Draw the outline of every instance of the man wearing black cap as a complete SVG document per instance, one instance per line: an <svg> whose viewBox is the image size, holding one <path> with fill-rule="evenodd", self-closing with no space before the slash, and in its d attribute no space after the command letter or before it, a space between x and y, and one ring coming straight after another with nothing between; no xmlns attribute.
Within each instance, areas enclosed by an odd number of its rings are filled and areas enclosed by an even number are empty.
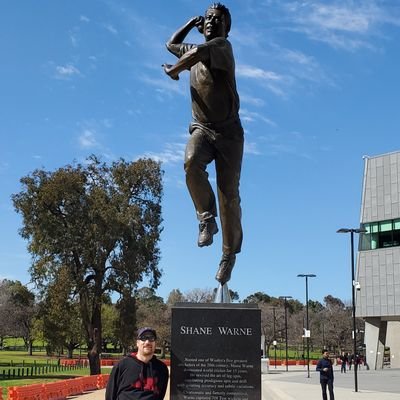
<svg viewBox="0 0 400 400"><path fill-rule="evenodd" d="M155 340L157 338L155 329L149 327L145 327L138 330L137 339L137 353L130 354L113 367L107 386L106 393L106 400L127 400L132 399L161 400L164 398L168 384L169 372L165 364L156 358L154 354L156 346Z"/></svg>

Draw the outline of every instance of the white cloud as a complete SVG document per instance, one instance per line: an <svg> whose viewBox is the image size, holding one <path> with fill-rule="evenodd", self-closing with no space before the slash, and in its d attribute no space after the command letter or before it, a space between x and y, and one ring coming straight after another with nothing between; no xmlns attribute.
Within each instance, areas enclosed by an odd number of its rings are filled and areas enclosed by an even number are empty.
<svg viewBox="0 0 400 400"><path fill-rule="evenodd" d="M264 80L267 81L282 81L283 77L276 73L272 71L267 71L260 68L247 65L238 65L236 68L236 75L241 77L245 77Z"/></svg>
<svg viewBox="0 0 400 400"><path fill-rule="evenodd" d="M267 149L267 153L270 155L287 154L298 154L295 147L293 145L281 143L272 143L268 145Z"/></svg>
<svg viewBox="0 0 400 400"><path fill-rule="evenodd" d="M366 9L346 6L330 5L315 5L312 9L312 11L307 19L307 22L327 30L345 31L349 32L366 33L369 29L372 22L375 17L374 12L371 13L372 9Z"/></svg>
<svg viewBox="0 0 400 400"><path fill-rule="evenodd" d="M323 42L335 48L339 48L350 51L353 51L363 47L373 49L372 37L380 35L379 29L384 24L400 25L399 16L399 8L381 6L381 1L369 0L338 0L327 2L323 2L315 0L304 2L297 1L285 3L284 8L295 28L288 28L306 34L310 39Z"/></svg>
<svg viewBox="0 0 400 400"><path fill-rule="evenodd" d="M178 82L171 80L167 75L164 79L150 77L150 76L145 75L141 77L140 76L140 80L149 85L156 87L158 91L162 93L171 95L171 93L174 93L185 96L186 92Z"/></svg>
<svg viewBox="0 0 400 400"><path fill-rule="evenodd" d="M260 155L261 153L258 148L257 144L255 142L251 142L245 141L244 144L244 153L247 154L256 155Z"/></svg>
<svg viewBox="0 0 400 400"><path fill-rule="evenodd" d="M238 65L236 68L236 73L237 77L242 78L254 79L258 81L265 87L276 95L281 97L285 97L286 95L285 91L280 87L290 83L292 79L288 76L284 76L276 73L272 71L265 70L261 68L247 65Z"/></svg>
<svg viewBox="0 0 400 400"><path fill-rule="evenodd" d="M112 128L113 126L113 122L112 120L108 118L104 118L101 122L104 127L107 128Z"/></svg>
<svg viewBox="0 0 400 400"><path fill-rule="evenodd" d="M0 163L0 173L2 173L8 170L9 170L9 166L10 166L8 162L4 162L4 161Z"/></svg>
<svg viewBox="0 0 400 400"><path fill-rule="evenodd" d="M107 24L103 26L105 27L105 29L114 35L117 35L118 33L117 29L112 25L111 24Z"/></svg>
<svg viewBox="0 0 400 400"><path fill-rule="evenodd" d="M72 28L71 28L69 32L69 38L71 43L73 47L78 47L79 42L79 38L80 28L76 26Z"/></svg>
<svg viewBox="0 0 400 400"><path fill-rule="evenodd" d="M92 130L88 129L84 129L78 140L81 148L85 148L85 149L98 147L100 145L99 144L96 138L96 132Z"/></svg>
<svg viewBox="0 0 400 400"><path fill-rule="evenodd" d="M249 95L245 94L241 92L240 95L240 99L241 103L244 103L259 107L263 106L265 103L263 99Z"/></svg>
<svg viewBox="0 0 400 400"><path fill-rule="evenodd" d="M56 71L55 72L55 77L58 79L69 79L76 75L80 76L81 74L79 70L73 65L72 64L69 64L65 65L60 65L55 67Z"/></svg>
<svg viewBox="0 0 400 400"><path fill-rule="evenodd" d="M78 45L78 37L75 32L71 32L69 36L71 43L73 47L77 47Z"/></svg>
<svg viewBox="0 0 400 400"><path fill-rule="evenodd" d="M256 120L260 120L266 123L271 126L276 126L276 123L270 119L264 116L259 113L247 110L248 109L242 109L240 112L240 118L244 121L250 122L254 122Z"/></svg>
<svg viewBox="0 0 400 400"><path fill-rule="evenodd" d="M307 55L300 51L275 46L276 57L279 63L285 67L286 71L286 75L290 76L293 81L299 82L304 81L334 85L332 78L327 76L325 72L314 57Z"/></svg>
<svg viewBox="0 0 400 400"><path fill-rule="evenodd" d="M297 50L285 49L281 48L280 51L280 55L284 58L289 62L299 65L299 64L305 66L310 66L314 67L316 63L314 57L308 56L305 54Z"/></svg>
<svg viewBox="0 0 400 400"><path fill-rule="evenodd" d="M167 164L184 163L184 153L186 145L183 143L165 143L165 147L162 151L158 153L154 152L149 152L145 153L142 157L147 157L163 163L163 164Z"/></svg>
<svg viewBox="0 0 400 400"><path fill-rule="evenodd" d="M90 22L90 19L87 17L83 15L80 16L80 21L82 22L86 22L86 23Z"/></svg>

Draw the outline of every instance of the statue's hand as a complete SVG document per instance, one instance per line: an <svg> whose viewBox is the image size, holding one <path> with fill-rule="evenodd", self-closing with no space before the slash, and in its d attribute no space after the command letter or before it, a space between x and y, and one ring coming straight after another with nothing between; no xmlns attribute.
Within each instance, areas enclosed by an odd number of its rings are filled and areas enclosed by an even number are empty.
<svg viewBox="0 0 400 400"><path fill-rule="evenodd" d="M193 18L194 21L193 22L194 24L197 28L200 33L203 34L204 28L204 22L205 20L203 16L198 16Z"/></svg>
<svg viewBox="0 0 400 400"><path fill-rule="evenodd" d="M179 80L179 75L175 73L172 72L172 69L173 65L169 64L162 64L163 69L164 67L164 72L174 80Z"/></svg>

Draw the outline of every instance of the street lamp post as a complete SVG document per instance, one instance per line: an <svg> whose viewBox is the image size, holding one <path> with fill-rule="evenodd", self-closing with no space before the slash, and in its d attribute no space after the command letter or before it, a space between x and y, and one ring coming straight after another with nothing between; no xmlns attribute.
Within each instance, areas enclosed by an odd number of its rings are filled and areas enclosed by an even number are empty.
<svg viewBox="0 0 400 400"><path fill-rule="evenodd" d="M277 366L277 354L276 349L277 345L276 336L276 325L275 327L276 320L275 307L273 307L273 334L274 340L273 338L274 352L274 367L276 370Z"/></svg>
<svg viewBox="0 0 400 400"><path fill-rule="evenodd" d="M352 285L352 307L353 329L353 348L354 360L356 360L357 346L356 323L356 315L355 292L355 287L357 283L355 280L354 255L354 233L363 233L368 232L364 229L350 228L342 228L338 230L337 229L337 233L350 233L351 241L351 263ZM358 384L357 367L354 363L354 378L355 392L358 392Z"/></svg>
<svg viewBox="0 0 400 400"><path fill-rule="evenodd" d="M284 299L285 318L285 340L286 362L286 371L288 371L288 332L287 313L287 299L291 299L293 297L291 296L279 296L280 299Z"/></svg>
<svg viewBox="0 0 400 400"><path fill-rule="evenodd" d="M309 362L310 364L309 349L309 339L310 335L309 324L309 314L308 293L308 278L316 277L316 275L314 274L298 274L297 277L301 277L305 278L306 286L306 330L305 335L306 339L307 355L307 377L310 378L310 369Z"/></svg>

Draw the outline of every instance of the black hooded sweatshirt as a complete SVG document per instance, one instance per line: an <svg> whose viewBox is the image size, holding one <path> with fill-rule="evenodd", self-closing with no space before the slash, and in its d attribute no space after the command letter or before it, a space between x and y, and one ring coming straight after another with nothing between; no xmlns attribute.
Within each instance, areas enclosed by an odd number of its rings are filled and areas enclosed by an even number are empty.
<svg viewBox="0 0 400 400"><path fill-rule="evenodd" d="M169 373L167 366L154 356L147 364L136 358L136 354L132 353L123 359L113 367L107 386L105 400L132 400L136 399L149 400L162 400L165 395L168 383Z"/></svg>

